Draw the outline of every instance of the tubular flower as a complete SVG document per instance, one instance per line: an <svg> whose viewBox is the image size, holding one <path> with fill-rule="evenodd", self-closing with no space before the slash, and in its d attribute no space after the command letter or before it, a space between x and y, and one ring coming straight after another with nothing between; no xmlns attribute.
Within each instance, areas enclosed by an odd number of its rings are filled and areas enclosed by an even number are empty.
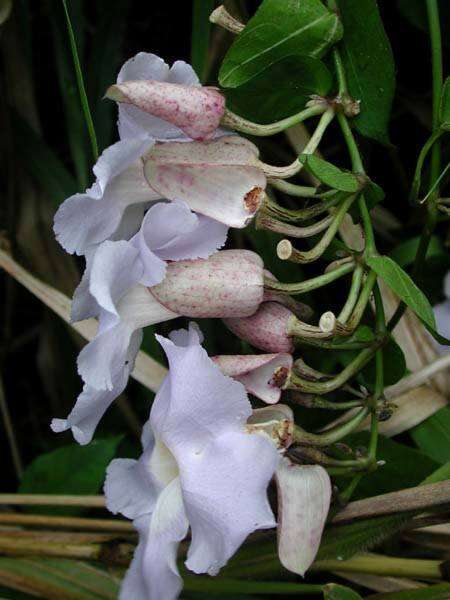
<svg viewBox="0 0 450 600"><path fill-rule="evenodd" d="M162 197L172 200L179 198L185 201L193 210L233 227L242 228L248 224L262 203L266 182L265 176L257 164L258 150L254 144L239 136L226 136L219 139L201 143L197 142L186 143L158 143L144 156L144 173L149 185Z"/></svg>
<svg viewBox="0 0 450 600"><path fill-rule="evenodd" d="M246 355L224 355L212 357L212 359L219 367L223 373L242 383L248 393L252 394L263 401L269 404L277 403L280 399L282 391L282 386L288 377L293 364L293 359L291 355L286 353L278 353L276 354Z"/></svg>
<svg viewBox="0 0 450 600"><path fill-rule="evenodd" d="M223 321L231 331L240 338L248 342L255 347L268 352L287 353L292 353L294 349L294 344L292 338L287 335L287 325L293 314L287 307L275 302L263 302L258 311L249 317L243 318L227 318Z"/></svg>
<svg viewBox="0 0 450 600"><path fill-rule="evenodd" d="M265 491L279 463L279 452L267 435L255 435L248 432L245 424L252 413L243 385L223 375L201 346L198 332L192 325L188 332L184 330L173 332L170 340L157 336L168 358L170 370L155 399L143 436L143 454L139 460L114 460L108 468L105 490L108 508L115 513L119 512L132 519L139 534L139 543L132 563L123 583L120 598L139 600L171 600L177 598L181 588L181 581L176 566L177 547L190 527L192 536L185 566L196 573L217 574L252 531L276 526Z"/></svg>
<svg viewBox="0 0 450 600"><path fill-rule="evenodd" d="M160 58L153 54L141 52L124 63L119 73L116 84L107 89L106 97L119 102L119 118L118 122L119 134L122 139L145 135L149 135L158 140L171 140L206 139L215 133L224 111L224 97L214 88L202 87L196 74L192 67L183 61L177 61L170 67Z"/></svg>
<svg viewBox="0 0 450 600"><path fill-rule="evenodd" d="M198 317L249 316L257 310L263 298L263 264L258 255L246 250L227 250L215 253L207 259L180 261L167 263L165 279L160 283L150 288L136 282L142 277L143 269L139 253L132 244L124 241L112 242L107 241L97 249L92 263L89 281L89 296L93 302L86 301L84 319L91 309L99 318L99 327L96 337L84 347L78 358L78 370L85 384L84 388L68 418L54 420L52 426L55 431L61 431L71 428L76 439L81 443L89 442L99 421L109 406L125 387L141 342L143 327L183 316Z"/></svg>

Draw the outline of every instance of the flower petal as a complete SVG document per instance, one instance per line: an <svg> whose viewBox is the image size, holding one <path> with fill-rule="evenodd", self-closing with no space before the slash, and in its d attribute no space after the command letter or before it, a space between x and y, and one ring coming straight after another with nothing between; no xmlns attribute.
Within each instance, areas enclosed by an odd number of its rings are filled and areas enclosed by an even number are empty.
<svg viewBox="0 0 450 600"><path fill-rule="evenodd" d="M223 246L226 240L228 228L223 224L203 216L196 216L184 202L176 201L171 203L158 203L151 207L144 218L141 228L133 242L140 249L141 258L144 262L145 272L142 283L150 287L161 282L165 274L166 266L164 261L168 260L172 261L186 259L206 258Z"/></svg>
<svg viewBox="0 0 450 600"><path fill-rule="evenodd" d="M292 367L293 361L291 354L281 353L276 354L248 355L225 355L217 356L212 358L224 374L228 375L241 382L245 387L247 391L267 403L272 404L279 401L281 394L281 387L280 383L282 379L281 374L284 373L287 375Z"/></svg>
<svg viewBox="0 0 450 600"><path fill-rule="evenodd" d="M216 574L236 551L250 533L258 529L272 528L276 525L267 497L267 487L279 461L279 455L274 444L268 438L239 432L230 432L218 436L201 451L197 453L186 451L177 455L183 496L186 509L192 532L192 540L186 563L187 567L197 573Z"/></svg>
<svg viewBox="0 0 450 600"><path fill-rule="evenodd" d="M142 163L139 158L154 144L150 138L120 141L104 151L94 168L97 180L84 194L76 194L66 199L55 214L54 227L56 238L67 252L81 254L85 253L89 246L99 243L112 236L120 226L127 207L134 204L147 203L161 197L149 187L144 178Z"/></svg>
<svg viewBox="0 0 450 600"><path fill-rule="evenodd" d="M167 356L170 369L166 378L170 383L159 390L152 407L150 418L152 428L158 438L175 454L174 450L179 446L182 452L186 445L200 450L217 435L229 430L241 431L252 411L243 385L223 375L198 342L198 335L191 334L189 341L182 335L183 345L176 345L172 340L156 335Z"/></svg>
<svg viewBox="0 0 450 600"><path fill-rule="evenodd" d="M116 306L117 316L103 311L100 320L99 329L95 338L83 348L78 358L78 370L84 381L96 389L112 389L114 378L126 364L134 360L138 349L131 344L133 334L145 326L176 318L178 315L161 305L143 285L137 285L124 295Z"/></svg>
<svg viewBox="0 0 450 600"><path fill-rule="evenodd" d="M247 225L260 205L266 185L266 178L260 169L256 166L257 150L250 142L244 142L237 136L226 136L214 141L201 143L193 142L189 144L177 143L157 144L146 157L144 171L148 182L152 188L162 196L172 200L183 199L192 210L233 227L243 228Z"/></svg>
<svg viewBox="0 0 450 600"><path fill-rule="evenodd" d="M192 531L192 543L186 565L194 571L216 573L241 544L250 532L256 529L274 526L274 519L266 495L267 486L278 463L279 456L275 446L268 438L246 433L245 424L252 411L242 385L223 375L199 344L199 339L194 330L189 340L185 334L175 336L183 345L176 345L173 341L157 336L168 358L170 369L163 389L158 392L151 410L150 421L156 437L161 439L176 459L179 468L183 496Z"/></svg>
<svg viewBox="0 0 450 600"><path fill-rule="evenodd" d="M153 54L141 52L125 63L119 73L117 83L121 84L127 81L143 80L166 81L179 84L190 85L198 85L198 78L190 65L181 61L176 61L170 70L167 64L160 58ZM172 139L186 139L186 135L177 127L155 116L150 115L131 105L119 104L119 119L118 126L121 139L125 139L147 134L161 140Z"/></svg>
<svg viewBox="0 0 450 600"><path fill-rule="evenodd" d="M157 501L154 512L151 516L147 515L135 520L134 524L139 533L139 543L130 567L123 581L120 596L120 600L176 600L182 587L182 581L179 575L176 563L178 544L187 535L188 523L184 509L181 493L179 479L176 478L162 491Z"/></svg>
<svg viewBox="0 0 450 600"><path fill-rule="evenodd" d="M92 260L89 285L89 291L100 307L118 318L117 304L127 291L139 282L143 273L143 267L138 250L128 241L104 241L96 250Z"/></svg>
<svg viewBox="0 0 450 600"><path fill-rule="evenodd" d="M315 465L294 465L287 459L283 459L278 468L276 474L279 502L278 552L281 563L289 570L303 576L312 563L317 553L329 508L331 496L331 485L329 476L323 467Z"/></svg>
<svg viewBox="0 0 450 600"><path fill-rule="evenodd" d="M97 317L101 310L100 306L89 290L93 258L95 254L95 247L87 252L85 256L86 262L86 266L80 282L74 292L71 307L71 321L75 323L92 317Z"/></svg>

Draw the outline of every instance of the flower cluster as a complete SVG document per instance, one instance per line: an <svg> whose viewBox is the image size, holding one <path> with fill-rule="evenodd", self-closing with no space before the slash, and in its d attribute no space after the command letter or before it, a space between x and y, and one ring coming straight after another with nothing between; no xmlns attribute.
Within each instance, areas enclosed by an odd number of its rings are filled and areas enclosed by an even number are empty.
<svg viewBox="0 0 450 600"><path fill-rule="evenodd" d="M244 228L261 206L267 181L254 144L219 127L224 111L224 97L215 89L201 86L192 68L179 60L171 68L157 56L141 52L123 65L116 82L105 95L119 103L119 141L104 151L93 169L96 180L90 188L65 200L55 216L55 234L65 251L85 256L86 268L72 302L72 321L95 317L99 321L97 334L78 356L78 367L84 386L68 418L52 420L53 431L71 430L78 443L89 443L104 412L125 388L141 344L143 327L180 317L223 319L232 332L268 354L208 357L202 346L198 327L173 332L169 339L158 337L171 367L156 397L142 435L143 454L139 460L116 460L109 466L105 490L109 509L133 519L140 540L120 597L139 600L176 599L181 586L176 564L177 547L191 527L191 543L185 566L197 573L216 574L252 531L277 525L266 495L269 482L276 475L283 513L279 528L280 557L286 567L302 575L315 557L330 500L330 482L322 466L296 466L281 456L292 440L293 413L284 405L252 411L247 391L270 405L277 403L292 366L293 340L285 333L296 306L285 307L264 291L264 266L258 255L248 250L223 250L229 227Z"/></svg>

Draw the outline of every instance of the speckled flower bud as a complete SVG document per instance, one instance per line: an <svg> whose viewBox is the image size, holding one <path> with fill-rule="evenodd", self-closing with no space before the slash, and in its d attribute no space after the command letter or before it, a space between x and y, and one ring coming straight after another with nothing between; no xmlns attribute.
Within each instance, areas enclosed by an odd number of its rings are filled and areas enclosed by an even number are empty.
<svg viewBox="0 0 450 600"><path fill-rule="evenodd" d="M255 314L246 318L228 318L224 319L226 326L236 335L240 338L248 342L253 346L262 350L269 352L291 353L294 349L293 339L286 334L288 322L293 317L292 312L282 305L274 302L264 302Z"/></svg>
<svg viewBox="0 0 450 600"><path fill-rule="evenodd" d="M118 102L132 105L149 114L177 126L187 135L193 139L204 140L211 138L218 127L224 113L225 103L225 98L217 89L213 88L149 80L139 80L135 81L128 81L110 86L107 91L105 97Z"/></svg>
<svg viewBox="0 0 450 600"><path fill-rule="evenodd" d="M148 289L163 306L180 315L198 318L248 317L256 312L263 299L263 262L257 254L246 250L227 250L218 252L205 260L190 260L173 262L168 265L165 279L160 284Z"/></svg>

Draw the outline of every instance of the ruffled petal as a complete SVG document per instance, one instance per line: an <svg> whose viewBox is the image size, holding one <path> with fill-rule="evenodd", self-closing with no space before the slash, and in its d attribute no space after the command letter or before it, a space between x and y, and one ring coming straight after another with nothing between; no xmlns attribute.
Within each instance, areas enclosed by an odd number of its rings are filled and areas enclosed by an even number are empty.
<svg viewBox="0 0 450 600"><path fill-rule="evenodd" d="M266 495L267 486L278 463L279 457L276 447L268 438L246 433L245 425L252 411L243 386L222 374L200 345L198 333L192 327L190 333L178 332L174 337L176 342L157 336L167 356L170 368L162 390L157 394L151 411L150 420L155 436L164 443L176 459L180 473L183 497L192 532L192 543L186 565L196 572L216 573L236 550L252 530L274 526L274 519Z"/></svg>
<svg viewBox="0 0 450 600"><path fill-rule="evenodd" d="M134 204L147 203L161 197L150 188L143 175L143 166L140 158L154 143L150 138L120 141L104 151L94 168L97 180L84 194L76 194L66 199L55 214L54 229L57 240L68 253L84 254L88 248L111 237L120 226L127 207Z"/></svg>
<svg viewBox="0 0 450 600"><path fill-rule="evenodd" d="M92 260L89 284L89 291L100 307L118 318L117 304L127 291L139 282L143 273L143 265L139 255L139 251L128 241L104 241L96 250Z"/></svg>
<svg viewBox="0 0 450 600"><path fill-rule="evenodd" d="M227 136L214 141L201 143L193 142L189 144L171 143L156 145L146 157L144 172L150 186L163 197L173 200L180 199L186 202L192 210L230 226L240 228L245 227L253 217L262 202L266 185L266 179L262 171L256 166L257 150L250 142L244 142L237 136Z"/></svg>
<svg viewBox="0 0 450 600"><path fill-rule="evenodd" d="M112 389L115 376L126 364L135 359L138 348L134 349L131 344L133 333L148 325L157 323L175 318L179 315L162 306L148 291L146 287L137 285L124 295L116 306L117 316L103 311L100 320L99 329L95 338L83 348L78 358L78 370L84 381L96 389Z"/></svg>
<svg viewBox="0 0 450 600"><path fill-rule="evenodd" d="M98 303L91 293L89 289L91 274L93 258L95 254L95 248L86 253L85 257L86 261L86 266L80 282L74 292L71 307L71 321L75 323L89 318L96 317L100 314L101 309Z"/></svg>
<svg viewBox="0 0 450 600"><path fill-rule="evenodd" d="M53 419L50 426L54 432L61 432L70 429L76 441L82 445L89 443L92 439L99 422L111 404L124 390L128 382L129 376L134 368L134 363L142 341L142 332L138 330L131 335L126 356L126 364L115 372L112 382L111 389L103 389L99 390L86 383L72 410L66 419Z"/></svg>
<svg viewBox="0 0 450 600"><path fill-rule="evenodd" d="M179 575L176 563L178 544L187 535L188 523L183 504L179 480L177 477L161 492L152 515L147 515L134 521L135 526L139 533L139 543L130 567L123 581L120 596L120 600L176 600L182 588L182 581Z"/></svg>
<svg viewBox="0 0 450 600"><path fill-rule="evenodd" d="M287 569L303 576L314 560L317 553L330 504L331 496L331 485L329 475L323 467L315 465L294 465L287 459L283 459L278 468L276 474L279 498L279 511L278 550L280 561Z"/></svg>
<svg viewBox="0 0 450 600"><path fill-rule="evenodd" d="M142 283L150 287L159 283L163 280L166 272L166 260L172 261L186 259L207 258L225 243L228 229L225 225L201 215L195 215L184 202L176 201L172 203L157 203L149 209L144 219L140 230L132 241L139 250L145 269Z"/></svg>
<svg viewBox="0 0 450 600"><path fill-rule="evenodd" d="M163 81L187 85L198 85L198 78L192 68L182 61L177 61L170 70L168 65L160 58L153 54L141 52L126 62L120 71L116 83L121 84L127 81L146 80ZM172 139L188 139L184 133L177 127L155 116L150 115L131 105L120 104L118 126L120 139L128 139L145 134L161 140Z"/></svg>
<svg viewBox="0 0 450 600"><path fill-rule="evenodd" d="M236 551L250 533L256 530L274 527L276 523L267 498L267 487L279 461L279 455L274 444L268 438L239 432L229 432L217 437L200 451L194 452L187 450L177 455L183 496L187 515L191 526L192 540L186 563L187 567L197 573L216 574ZM221 400L215 397L216 402Z"/></svg>
<svg viewBox="0 0 450 600"><path fill-rule="evenodd" d="M165 387L164 393L158 392L152 407L150 418L152 428L156 436L161 439L174 455L178 447L182 453L186 447L201 451L205 445L223 432L231 430L238 431L242 429L251 413L251 407L243 386L239 383L223 375L194 337L189 345L178 346L172 341L157 335L156 338L162 346L167 356L170 369L167 377L170 382L170 386Z"/></svg>

